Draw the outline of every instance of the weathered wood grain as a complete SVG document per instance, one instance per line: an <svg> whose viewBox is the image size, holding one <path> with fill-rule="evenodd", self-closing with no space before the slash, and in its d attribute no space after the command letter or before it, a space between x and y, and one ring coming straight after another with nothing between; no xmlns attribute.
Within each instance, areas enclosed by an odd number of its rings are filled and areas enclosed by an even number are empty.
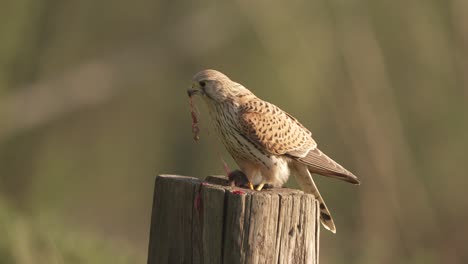
<svg viewBox="0 0 468 264"><path fill-rule="evenodd" d="M211 264L217 264L222 263L223 251L223 238L224 216L224 201L225 191L223 188L213 185L203 184L202 189L202 200L203 208L202 212L203 216L202 235L203 249L204 263Z"/></svg>
<svg viewBox="0 0 468 264"><path fill-rule="evenodd" d="M148 257L148 264L163 263L309 263L318 264L319 225L318 214L318 205L313 196L300 191L285 188L264 190L259 192L228 186L227 178L215 176L207 177L206 182L190 177L167 175L161 175L156 178Z"/></svg>
<svg viewBox="0 0 468 264"><path fill-rule="evenodd" d="M194 197L196 188L201 184L201 181L195 178L170 175L165 175L156 178L152 217L151 225L148 263L192 263L192 249L193 245L192 236L192 232Z"/></svg>

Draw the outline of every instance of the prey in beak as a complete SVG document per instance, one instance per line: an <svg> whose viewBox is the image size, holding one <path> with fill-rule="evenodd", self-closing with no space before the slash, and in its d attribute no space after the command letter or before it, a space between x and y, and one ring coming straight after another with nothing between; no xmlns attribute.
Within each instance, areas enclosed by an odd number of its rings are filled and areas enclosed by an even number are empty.
<svg viewBox="0 0 468 264"><path fill-rule="evenodd" d="M198 126L198 121L197 112L195 106L193 102L193 96L197 94L201 93L201 91L197 89L188 89L187 92L189 99L191 113L192 121L192 129L193 139L196 141L200 140L199 139L199 132L200 130Z"/></svg>

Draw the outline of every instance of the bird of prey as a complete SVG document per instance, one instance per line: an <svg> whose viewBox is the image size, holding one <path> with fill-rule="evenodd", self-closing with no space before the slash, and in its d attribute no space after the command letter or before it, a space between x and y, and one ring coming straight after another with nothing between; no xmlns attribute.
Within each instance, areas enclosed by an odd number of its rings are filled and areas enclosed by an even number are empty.
<svg viewBox="0 0 468 264"><path fill-rule="evenodd" d="M336 228L330 213L310 173L314 173L343 180L355 184L359 184L357 177L319 150L311 132L292 116L278 107L259 98L242 85L231 80L221 72L214 70L203 70L194 75L192 82L192 87L188 91L189 96L196 95L201 95L206 104L218 135L228 151L248 180L248 185L252 190L255 185L257 190L261 190L265 184L280 187L287 181L290 174L295 175L298 183L303 191L314 195L319 202L320 210L320 219L325 228L335 233Z"/></svg>

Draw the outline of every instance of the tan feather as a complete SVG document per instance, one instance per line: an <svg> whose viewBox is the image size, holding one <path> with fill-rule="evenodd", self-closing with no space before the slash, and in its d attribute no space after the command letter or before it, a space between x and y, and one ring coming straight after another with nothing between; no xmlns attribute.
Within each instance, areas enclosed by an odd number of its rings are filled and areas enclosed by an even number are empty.
<svg viewBox="0 0 468 264"><path fill-rule="evenodd" d="M356 176L331 159L318 149L316 143L312 137L312 133L293 117L276 106L270 103L258 99L258 100L248 102L241 108L240 123L242 132L261 147L265 149L268 153L278 155L286 155L307 165L312 173L316 173L321 175L339 179L355 184L360 183Z"/></svg>
<svg viewBox="0 0 468 264"><path fill-rule="evenodd" d="M316 173L321 175L339 179L355 184L360 184L358 178L353 174L344 168L326 155L317 148L314 148L308 152L306 156L301 158L297 158L297 160L307 165L311 173Z"/></svg>
<svg viewBox="0 0 468 264"><path fill-rule="evenodd" d="M252 100L246 103L241 107L239 124L242 133L246 135L269 153L277 155L292 154L299 157L304 156L317 145L311 136L313 134L308 130L294 118L273 104L263 101L257 98L257 100Z"/></svg>
<svg viewBox="0 0 468 264"><path fill-rule="evenodd" d="M307 193L313 194L315 198L319 201L320 214L320 218L322 225L333 233L336 233L336 228L332 217L330 212L323 199L307 167L307 166L297 161L293 161L291 165L292 171L296 178L297 182L303 191Z"/></svg>
<svg viewBox="0 0 468 264"><path fill-rule="evenodd" d="M344 180L352 183L359 184L358 178L324 154L318 149L311 132L293 117L276 106L260 99L243 86L230 80L226 75L214 70L206 70L198 73L193 78L191 94L200 94L207 105L214 122L215 128L223 143L251 184L271 184L275 186L280 186L284 184L291 173L295 175L298 182L304 192L313 194L320 203L320 218L324 227L333 232L337 231L330 213L312 178L311 173L315 173Z"/></svg>

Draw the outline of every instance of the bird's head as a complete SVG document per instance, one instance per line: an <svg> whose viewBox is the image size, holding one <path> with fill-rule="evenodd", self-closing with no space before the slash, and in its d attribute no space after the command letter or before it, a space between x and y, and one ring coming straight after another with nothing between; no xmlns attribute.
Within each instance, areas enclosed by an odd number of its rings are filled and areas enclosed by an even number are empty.
<svg viewBox="0 0 468 264"><path fill-rule="evenodd" d="M201 71L194 75L192 79L192 87L187 91L190 96L198 94L202 96L207 102L214 103L223 103L229 100L234 101L238 99L240 95L252 94L250 91L241 85L231 80L225 75L218 71L210 69Z"/></svg>

